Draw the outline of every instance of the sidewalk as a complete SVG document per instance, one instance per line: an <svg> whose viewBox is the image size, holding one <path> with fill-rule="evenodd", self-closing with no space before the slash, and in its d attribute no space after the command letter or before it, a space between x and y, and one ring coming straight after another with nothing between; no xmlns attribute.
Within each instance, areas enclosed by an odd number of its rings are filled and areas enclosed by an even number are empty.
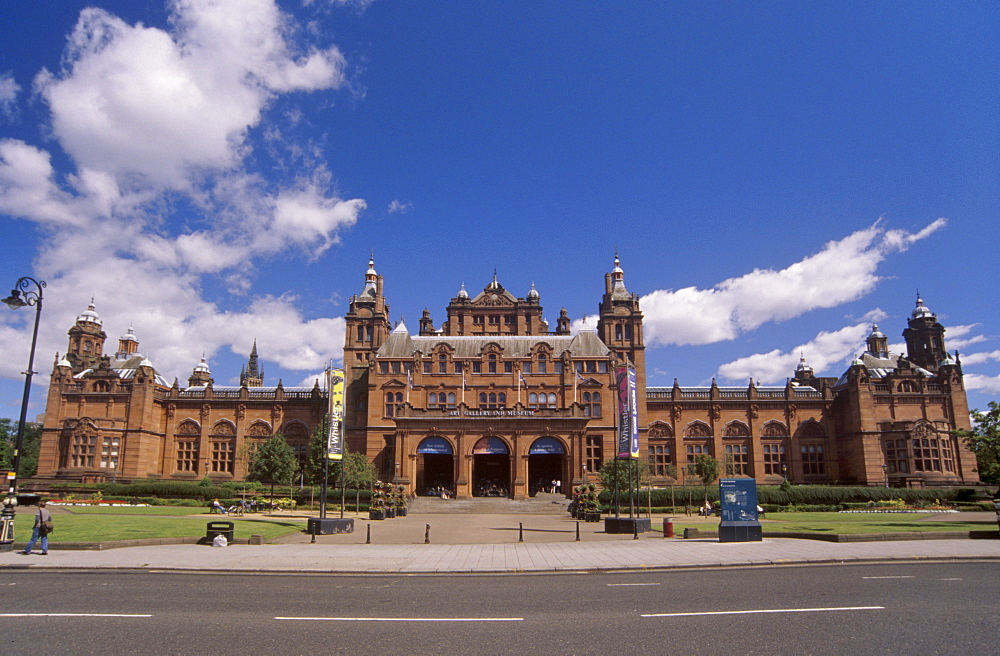
<svg viewBox="0 0 1000 656"><path fill-rule="evenodd" d="M689 539L663 538L661 533L647 533L634 540L630 535L603 534L603 524L580 523L580 542L576 541L576 521L557 516L463 515L422 514L378 522L358 519L353 534L317 536L314 544L306 533L289 536L279 544L257 545L234 544L224 548L187 544L129 547L99 551L61 551L54 542L48 556L0 553L0 570L23 567L51 569L128 569L235 572L376 573L394 574L555 572L710 567L900 560L967 559L1000 559L1000 539L926 539L901 541L836 543L805 539L765 538L762 542L721 543L715 538ZM708 517L704 528L715 529L719 520ZM430 544L423 543L427 524L431 524ZM370 523L372 544L365 544Z"/></svg>

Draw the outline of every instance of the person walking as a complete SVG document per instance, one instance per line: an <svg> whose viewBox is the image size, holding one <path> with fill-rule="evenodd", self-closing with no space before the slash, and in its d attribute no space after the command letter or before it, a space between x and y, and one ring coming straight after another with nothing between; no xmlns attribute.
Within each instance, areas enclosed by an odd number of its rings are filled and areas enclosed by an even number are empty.
<svg viewBox="0 0 1000 656"><path fill-rule="evenodd" d="M47 502L43 499L38 502L38 511L35 517L35 521L32 536L24 551L20 552L23 555L30 555L36 543L41 538L41 555L48 555L48 535L52 529L51 513L46 508Z"/></svg>

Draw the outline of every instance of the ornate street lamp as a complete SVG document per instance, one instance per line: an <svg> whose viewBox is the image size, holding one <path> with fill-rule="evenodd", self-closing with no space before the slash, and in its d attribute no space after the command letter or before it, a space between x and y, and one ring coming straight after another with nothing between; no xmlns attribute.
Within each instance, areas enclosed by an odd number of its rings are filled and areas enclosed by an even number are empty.
<svg viewBox="0 0 1000 656"><path fill-rule="evenodd" d="M46 286L45 281L38 281L30 277L21 277L11 291L11 295L1 301L14 310L28 306L35 306L36 310L28 367L24 374L26 376L19 421L16 436L12 471L9 475L10 483L7 495L3 500L3 509L0 515L0 551L11 551L13 547L17 480L17 474L19 466L32 378L34 374L33 365L43 297L42 291Z"/></svg>

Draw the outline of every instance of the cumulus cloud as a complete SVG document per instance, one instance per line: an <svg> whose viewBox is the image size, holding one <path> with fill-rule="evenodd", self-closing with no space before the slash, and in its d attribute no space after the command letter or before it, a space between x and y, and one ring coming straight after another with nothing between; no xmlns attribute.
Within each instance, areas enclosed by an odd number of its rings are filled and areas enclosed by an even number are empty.
<svg viewBox="0 0 1000 656"><path fill-rule="evenodd" d="M988 362L1000 362L1000 350L993 350L995 351L974 353L960 356L963 367L980 364Z"/></svg>
<svg viewBox="0 0 1000 656"><path fill-rule="evenodd" d="M839 370L830 370L833 365L845 365L860 352L865 349L865 341L871 330L873 321L879 321L887 315L880 310L875 310L862 322L833 331L824 331L808 342L797 346L786 352L776 349L769 352L755 354L734 360L719 367L717 374L720 378L731 380L745 380L751 377L764 383L779 383L792 376L802 356L817 375L839 375Z"/></svg>
<svg viewBox="0 0 1000 656"><path fill-rule="evenodd" d="M974 390L994 394L1000 393L1000 375L996 376L990 376L978 374L964 373L964 382L967 390Z"/></svg>
<svg viewBox="0 0 1000 656"><path fill-rule="evenodd" d="M833 307L860 298L871 291L879 280L877 268L890 254L902 251L946 225L945 219L937 219L916 233L887 229L881 220L838 241L829 242L818 252L780 270L758 269L739 277L726 280L709 289L688 288L654 291L641 299L647 345L685 345L706 344L734 339L739 335L769 322L783 321L816 309Z"/></svg>
<svg viewBox="0 0 1000 656"><path fill-rule="evenodd" d="M307 319L292 296L250 298L245 307L227 308L206 299L202 288L205 275L217 275L232 289L246 294L258 259L297 249L314 258L339 242L341 232L355 225L365 207L365 200L340 198L322 160L284 170L288 178L274 182L254 173L253 130L268 133L282 153L302 149L269 123L272 101L288 92L319 92L342 88L346 61L336 46L306 43L309 34L271 0L171 0L168 28L130 24L102 8L84 8L68 38L60 70L38 72L34 88L50 110L50 133L73 166L60 170L50 150L15 139L0 140L0 212L38 224L42 240L34 266L48 282L39 352L66 349L65 331L92 295L106 321L109 350L131 322L145 354L165 373L188 372L200 358L229 350L245 356L255 335L270 361L292 370L318 370L341 353L343 319ZM0 315L0 338L13 349L30 335L26 312ZM0 76L0 108L15 100L19 88L10 76ZM23 365L4 360L0 375L16 378Z"/></svg>
<svg viewBox="0 0 1000 656"><path fill-rule="evenodd" d="M21 89L13 77L12 73L4 73L0 75L0 116L11 120L15 114L15 105L17 96Z"/></svg>

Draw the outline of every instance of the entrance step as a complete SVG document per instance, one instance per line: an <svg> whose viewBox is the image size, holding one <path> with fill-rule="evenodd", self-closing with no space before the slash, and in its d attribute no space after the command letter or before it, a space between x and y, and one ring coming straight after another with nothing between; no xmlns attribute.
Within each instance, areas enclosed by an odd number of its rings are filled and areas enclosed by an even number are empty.
<svg viewBox="0 0 1000 656"><path fill-rule="evenodd" d="M441 499L437 497L416 497L408 501L408 514L566 514L570 500L559 494L538 493L536 497L523 500L490 497L466 499Z"/></svg>

